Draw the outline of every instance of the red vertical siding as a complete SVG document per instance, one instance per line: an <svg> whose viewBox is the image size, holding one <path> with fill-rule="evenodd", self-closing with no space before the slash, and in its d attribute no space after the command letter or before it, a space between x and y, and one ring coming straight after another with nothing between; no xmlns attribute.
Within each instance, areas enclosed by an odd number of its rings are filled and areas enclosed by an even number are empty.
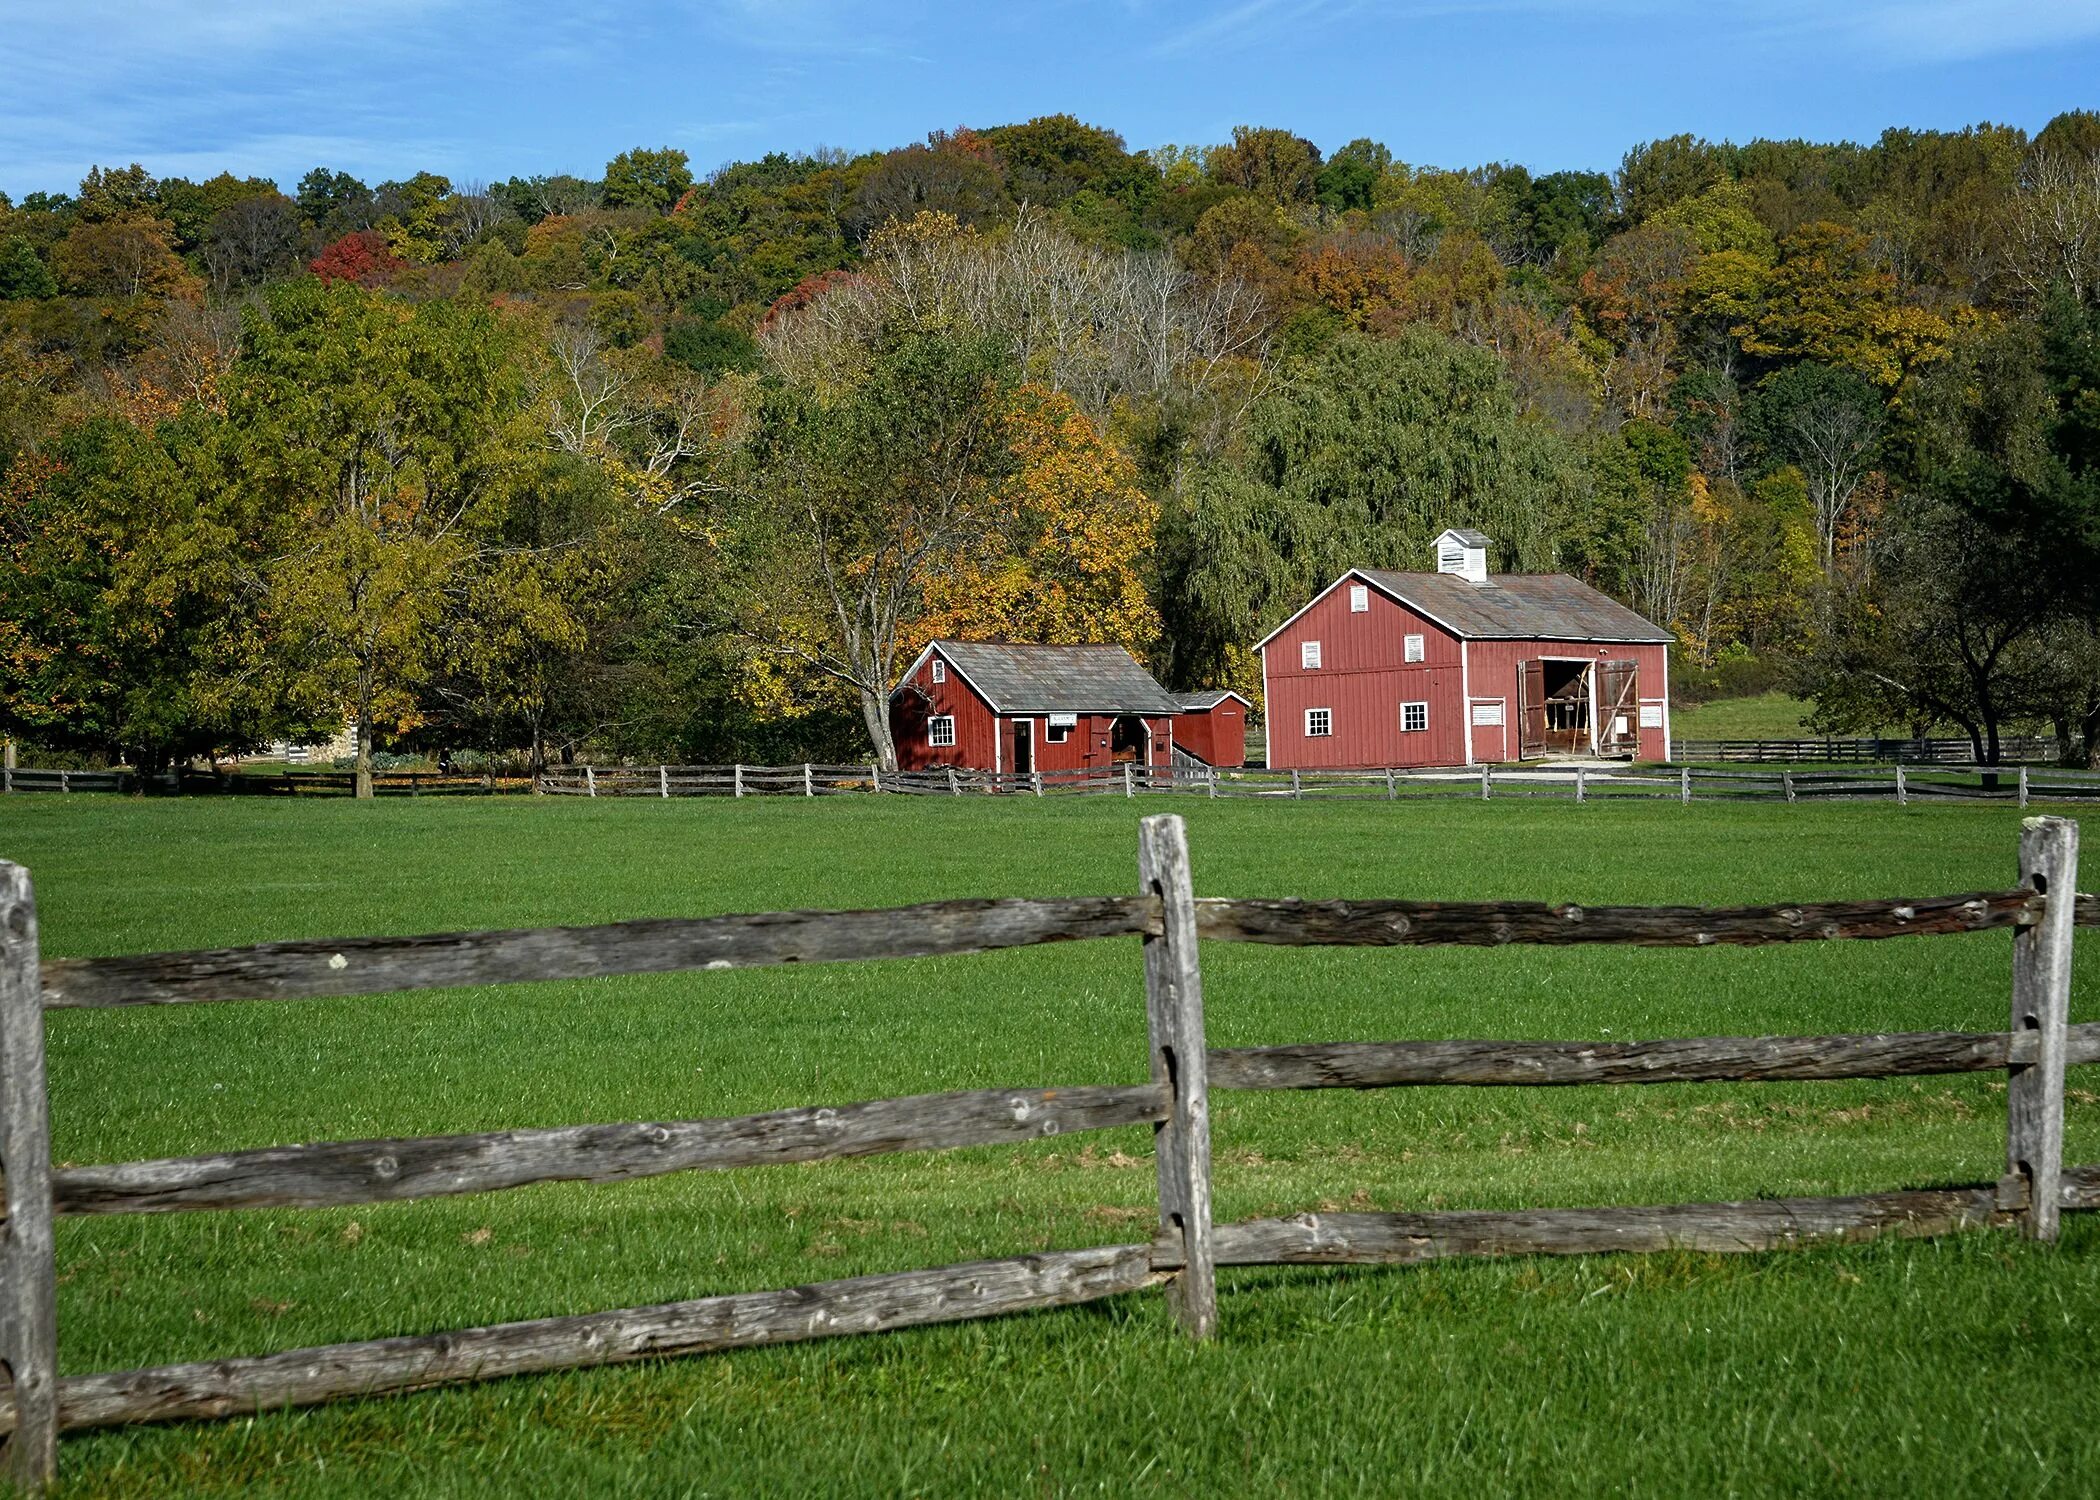
<svg viewBox="0 0 2100 1500"><path fill-rule="evenodd" d="M900 770L921 770L939 766L991 769L995 764L995 746L1000 727L989 706L951 665L947 666L945 683L932 681L933 652L922 662L891 701L891 725L896 742ZM926 719L950 714L956 719L956 743L945 748L928 745Z"/></svg>
<svg viewBox="0 0 2100 1500"><path fill-rule="evenodd" d="M1661 716L1667 724L1666 646L1659 643L1636 644L1557 641L1471 641L1467 647L1472 697L1507 699L1506 715L1511 759L1517 755L1518 679L1522 662L1542 658L1564 658L1593 661L1630 660L1636 663L1636 699L1649 708L1662 709ZM1663 726L1640 727L1638 755L1642 760L1662 760L1669 755Z"/></svg>
<svg viewBox="0 0 2100 1500"><path fill-rule="evenodd" d="M1366 612L1351 612L1346 582L1325 595L1265 647L1269 766L1280 768L1328 769L1452 765L1466 762L1460 642L1446 630L1371 588ZM1429 728L1421 733L1401 730L1400 703L1414 700L1429 704ZM1305 736L1305 711L1325 707L1332 712L1333 734L1322 739ZM1301 645L1310 639L1321 642L1321 665L1314 670L1302 667ZM1404 642L1409 633L1423 636L1423 661L1406 663Z"/></svg>
<svg viewBox="0 0 2100 1500"><path fill-rule="evenodd" d="M1668 756L1665 645L1556 641L1461 641L1441 627L1371 588L1366 612L1351 612L1347 579L1320 598L1264 647L1269 764L1277 768L1329 769L1457 765L1474 758L1514 759L1518 755L1520 662L1545 657L1636 662L1636 699L1664 722L1638 728L1638 757L1651 761ZM1504 700L1504 726L1472 732L1469 698ZM1402 732L1399 705L1413 700L1430 705L1427 732ZM1305 734L1305 712L1324 707L1332 711L1333 735L1314 739ZM1404 637L1421 633L1425 657L1419 664L1404 661ZM1321 642L1321 666L1305 669L1300 648L1310 639Z"/></svg>
<svg viewBox="0 0 2100 1500"><path fill-rule="evenodd" d="M1178 746L1213 767L1239 767L1245 764L1246 708L1237 698L1226 698L1208 710L1184 712L1173 719L1173 739Z"/></svg>

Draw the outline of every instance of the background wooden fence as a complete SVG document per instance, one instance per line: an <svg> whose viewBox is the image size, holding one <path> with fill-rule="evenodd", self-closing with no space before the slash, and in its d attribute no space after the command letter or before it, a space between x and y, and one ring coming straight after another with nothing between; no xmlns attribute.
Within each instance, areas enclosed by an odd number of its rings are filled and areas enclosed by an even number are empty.
<svg viewBox="0 0 2100 1500"><path fill-rule="evenodd" d="M639 797L889 794L932 796L991 794L1028 797L1176 793L1211 798L1366 800L1436 797L1472 800L1510 797L1597 800L1867 801L2000 800L2023 806L2034 800L2061 802L2100 798L2100 773L2021 767L1946 766L1744 771L1702 767L1497 767L1344 771L1221 770L1207 767L1146 768L1125 764L1080 771L998 773L947 768L917 772L885 772L867 764L763 766L586 766L542 775L539 789L547 794L592 797Z"/></svg>
<svg viewBox="0 0 2100 1500"><path fill-rule="evenodd" d="M2100 1207L2100 1168L2062 1166L2064 1067L2100 1060L2100 1025L2067 1022L2073 923L2100 925L2100 901L2076 894L2077 824L2049 817L2023 823L2016 885L1952 896L1731 909L1549 906L1541 904L1195 899L1182 820L1157 815L1141 821L1136 896L955 901L873 912L794 912L533 930L290 942L202 952L41 961L29 871L0 862L0 1151L8 1211L0 1289L0 1354L13 1378L0 1397L11 1475L27 1489L52 1480L59 1432L122 1423L236 1414L504 1376L889 1329L1074 1304L1165 1283L1182 1327L1201 1338L1218 1327L1214 1266L1232 1264L1416 1263L1443 1257L1691 1248L1718 1252L1999 1226L2053 1240L2061 1211ZM966 1091L716 1119L579 1126L395 1140L329 1141L196 1157L55 1168L50 1159L43 1047L45 1010L319 998L422 988L812 962L972 953L1052 941L1141 938L1149 1040L1145 1083ZM995 1143L1149 1123L1154 1128L1160 1219L1152 1239L637 1308L65 1378L57 1376L53 1215L323 1206ZM1311 1214L1216 1226L1211 1217L1209 1091L1889 1077L2003 1070L2009 1080L2007 1169L1978 1186L1812 1199L1511 1212ZM1350 1043L1210 1050L1205 1039L1199 940L1295 945L1606 943L1688 947L1965 933L2006 928L2014 931L2011 1020L2005 1032L1691 1039L1621 1043L1468 1041Z"/></svg>
<svg viewBox="0 0 2100 1500"><path fill-rule="evenodd" d="M1824 762L1883 764L1971 764L1977 751L1968 738L1964 737L1915 739L1854 738L1727 740L1678 739L1672 745L1673 759L1696 762L1747 762L1780 765ZM2056 762L2060 753L2056 739L2041 736L2005 736L2000 743L2001 760L2007 764L2043 764Z"/></svg>

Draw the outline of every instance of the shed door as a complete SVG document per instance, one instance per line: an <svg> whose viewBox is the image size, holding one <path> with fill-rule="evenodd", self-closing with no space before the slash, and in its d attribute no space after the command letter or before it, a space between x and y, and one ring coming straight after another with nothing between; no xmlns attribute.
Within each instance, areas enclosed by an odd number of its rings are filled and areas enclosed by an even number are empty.
<svg viewBox="0 0 2100 1500"><path fill-rule="evenodd" d="M1599 752L1608 755L1635 755L1638 743L1637 665L1634 661L1608 661L1598 664L1598 677L1596 727Z"/></svg>
<svg viewBox="0 0 2100 1500"><path fill-rule="evenodd" d="M1030 719L1017 719L1012 722L1011 743L1011 769L1016 774L1031 774L1034 770L1034 721Z"/></svg>
<svg viewBox="0 0 2100 1500"><path fill-rule="evenodd" d="M1519 681L1519 759L1533 759L1543 754L1547 745L1546 714L1545 662L1537 659L1520 663Z"/></svg>

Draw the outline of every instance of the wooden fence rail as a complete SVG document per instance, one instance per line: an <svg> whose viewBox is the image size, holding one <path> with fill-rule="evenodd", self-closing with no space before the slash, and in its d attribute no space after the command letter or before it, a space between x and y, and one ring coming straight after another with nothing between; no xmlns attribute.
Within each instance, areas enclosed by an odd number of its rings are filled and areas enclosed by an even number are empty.
<svg viewBox="0 0 2100 1500"><path fill-rule="evenodd" d="M2064 1068L2100 1060L2100 1023L2070 1024L2067 1014L2073 926L2100 926L2100 900L2076 894L2077 824L2051 817L2023 823L2016 887L1966 895L1734 908L1196 899L1182 820L1154 815L1140 824L1139 894L1123 897L943 902L879 912L796 912L635 922L600 927L290 942L208 952L40 961L29 872L0 862L0 1164L7 1188L0 1292L0 1428L15 1483L36 1490L55 1476L57 1433L119 1423L222 1416L539 1371L569 1369L1068 1306L1165 1283L1181 1327L1201 1339L1217 1329L1216 1264L1418 1263L1455 1256L1756 1249L2001 1227L2053 1240L2060 1212L2100 1208L2100 1166L2063 1166ZM419 1138L321 1142L164 1160L53 1168L49 1153L42 1028L46 1010L230 1000L320 999L421 988L858 959L928 957L1109 936L1142 939L1149 1042L1147 1083L976 1090L712 1119L591 1125ZM489 1191L551 1181L611 1182L652 1175L1002 1143L1148 1124L1154 1129L1160 1217L1150 1242L1029 1255L669 1304L59 1379L52 1216L328 1206ZM1311 1215L1220 1225L1212 1221L1210 1090L1665 1083L1900 1077L2002 1070L2008 1075L2007 1168L1990 1184L1834 1198L1489 1212ZM1688 1038L1630 1042L1392 1041L1211 1049L1205 1042L1201 941L1360 946L1607 943L1696 947L1957 934L1995 929L2013 932L2012 1023L2005 1032Z"/></svg>
<svg viewBox="0 0 2100 1500"><path fill-rule="evenodd" d="M1709 764L1563 767L1550 764L1314 771L1113 765L1080 770L1002 773L946 768L917 772L883 772L870 765L584 766L549 771L538 778L409 771L375 773L377 795L435 796L536 793L589 798L751 797L864 795L1049 797L1178 794L1207 798L1296 801L1557 799L1577 801L1763 801L1768 802L1893 801L1901 805L1938 801L2076 802L2100 800L2100 773L2028 764L1976 766L1950 754L1919 763L1801 766L1818 757L1781 755L1789 742L1756 742L1770 755L1706 755L1700 741L1676 746L1686 760L1768 761L1762 770L1732 770ZM348 797L355 783L351 773L330 771L138 774L127 770L74 771L21 768L6 773L0 789L21 792L165 792Z"/></svg>
<svg viewBox="0 0 2100 1500"><path fill-rule="evenodd" d="M1809 739L1677 739L1671 743L1673 758L1686 761L1785 763L1828 762L1874 764L1966 764L1973 760L1977 751L1968 738L1897 739L1864 737ZM2061 748L2055 739L2041 736L2002 736L1998 751L2006 764L2051 762L2057 759Z"/></svg>
<svg viewBox="0 0 2100 1500"><path fill-rule="evenodd" d="M817 796L876 793L944 797L1134 796L1169 793L1202 797L1299 801L1550 798L1577 801L1897 801L1997 800L2015 803L2100 801L2100 773L2015 765L1975 766L1950 759L1943 764L1729 770L1706 765L1563 767L1551 764L1312 771L1116 765L1079 770L1006 773L949 768L891 773L866 765L762 767L590 766L543 774L536 787L544 794L590 797Z"/></svg>

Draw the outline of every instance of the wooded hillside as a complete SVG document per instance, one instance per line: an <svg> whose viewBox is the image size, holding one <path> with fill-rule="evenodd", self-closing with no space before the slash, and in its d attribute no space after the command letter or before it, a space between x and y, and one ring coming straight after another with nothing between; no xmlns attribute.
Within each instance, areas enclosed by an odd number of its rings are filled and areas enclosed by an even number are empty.
<svg viewBox="0 0 2100 1500"><path fill-rule="evenodd" d="M374 187L321 167L294 184L97 167L74 192L0 196L0 730L49 749L167 762L358 722L373 747L634 755L673 762L890 756L881 695L931 635L1125 643L1173 687L1260 687L1248 646L1347 565L1420 568L1445 525L1488 531L1501 569L1570 571L1679 633L1678 678L1808 693L1819 729L1955 722L1991 757L2001 723L2043 719L2088 763L2100 725L2100 114L2075 112L2042 129L1889 130L1871 145L1671 138L1633 146L1613 173L1410 166L1370 139L1328 153L1283 129L1237 128L1226 144L1141 151L1070 116L947 132L890 152L767 156L697 178L680 150L627 151L594 182L563 176L457 183L427 172Z"/></svg>

